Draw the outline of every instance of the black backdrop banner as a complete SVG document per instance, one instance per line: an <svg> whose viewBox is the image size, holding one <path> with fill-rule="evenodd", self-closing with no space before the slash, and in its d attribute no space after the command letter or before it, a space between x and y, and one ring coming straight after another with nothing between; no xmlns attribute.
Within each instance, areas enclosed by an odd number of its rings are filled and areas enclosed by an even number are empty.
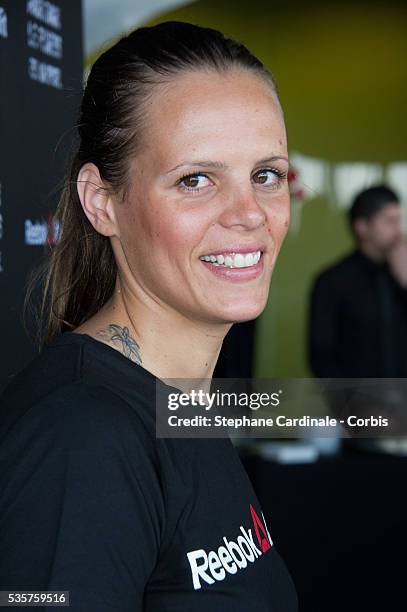
<svg viewBox="0 0 407 612"><path fill-rule="evenodd" d="M43 255L46 245L48 225L51 229L49 241L57 237L59 228L53 218L67 156L71 146L82 85L83 70L82 17L81 0L0 0L0 348L0 391L12 376L39 352L25 332L22 323L22 307L27 273Z"/></svg>

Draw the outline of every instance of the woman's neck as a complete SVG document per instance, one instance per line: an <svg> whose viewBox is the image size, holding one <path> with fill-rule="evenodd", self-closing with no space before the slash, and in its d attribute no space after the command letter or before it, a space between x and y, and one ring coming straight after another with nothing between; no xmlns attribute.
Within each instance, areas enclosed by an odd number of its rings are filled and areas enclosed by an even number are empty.
<svg viewBox="0 0 407 612"><path fill-rule="evenodd" d="M87 333L115 348L162 380L169 379L211 379L221 348L224 337L232 325L226 323L210 324L190 319L171 308L154 302L147 305L129 292L125 291L118 281L113 295L98 313L74 331L78 333Z"/></svg>

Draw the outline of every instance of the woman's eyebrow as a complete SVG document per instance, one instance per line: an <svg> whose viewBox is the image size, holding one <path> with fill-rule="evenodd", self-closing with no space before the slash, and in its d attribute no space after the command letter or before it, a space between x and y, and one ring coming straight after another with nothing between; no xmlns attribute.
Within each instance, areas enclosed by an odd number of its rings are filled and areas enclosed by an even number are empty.
<svg viewBox="0 0 407 612"><path fill-rule="evenodd" d="M175 171L184 166L188 166L209 167L221 169L227 169L230 167L223 162L218 161L206 160L189 160L183 162L166 172L167 175ZM274 162L274 161L283 159L281 160L289 161L287 157L279 155L275 155L260 160L254 165L256 165Z"/></svg>

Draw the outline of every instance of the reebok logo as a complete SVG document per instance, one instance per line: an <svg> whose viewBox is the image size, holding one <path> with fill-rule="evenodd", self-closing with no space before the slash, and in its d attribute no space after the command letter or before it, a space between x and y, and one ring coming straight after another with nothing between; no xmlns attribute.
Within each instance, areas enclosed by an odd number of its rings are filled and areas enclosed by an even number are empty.
<svg viewBox="0 0 407 612"><path fill-rule="evenodd" d="M236 537L236 541L223 537L223 544L216 549L208 552L203 549L192 550L186 554L191 568L193 585L195 590L200 589L203 582L210 585L218 581L223 581L228 574L236 574L238 570L242 570L246 568L249 562L253 563L257 558L269 550L273 544L262 512L263 524L259 518L253 506L250 503L250 512L253 525L251 529L240 525L240 534Z"/></svg>

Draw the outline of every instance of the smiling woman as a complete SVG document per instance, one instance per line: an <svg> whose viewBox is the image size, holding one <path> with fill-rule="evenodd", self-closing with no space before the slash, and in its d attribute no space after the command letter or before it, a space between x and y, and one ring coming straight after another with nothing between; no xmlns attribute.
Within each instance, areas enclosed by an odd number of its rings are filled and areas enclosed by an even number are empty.
<svg viewBox="0 0 407 612"><path fill-rule="evenodd" d="M167 378L210 380L226 333L235 322L255 319L266 305L273 268L289 224L288 158L284 119L273 77L247 48L213 29L180 22L167 22L135 30L107 50L93 65L84 92L78 123L79 139L56 215L63 231L27 295L28 304L36 280L44 282L38 327L40 355L5 389L1 405L2 472L0 486L5 538L0 539L0 588L69 590L71 612L197 610L296 612L297 598L293 582L273 542L258 500L230 439L164 439L155 436L155 388Z"/></svg>

